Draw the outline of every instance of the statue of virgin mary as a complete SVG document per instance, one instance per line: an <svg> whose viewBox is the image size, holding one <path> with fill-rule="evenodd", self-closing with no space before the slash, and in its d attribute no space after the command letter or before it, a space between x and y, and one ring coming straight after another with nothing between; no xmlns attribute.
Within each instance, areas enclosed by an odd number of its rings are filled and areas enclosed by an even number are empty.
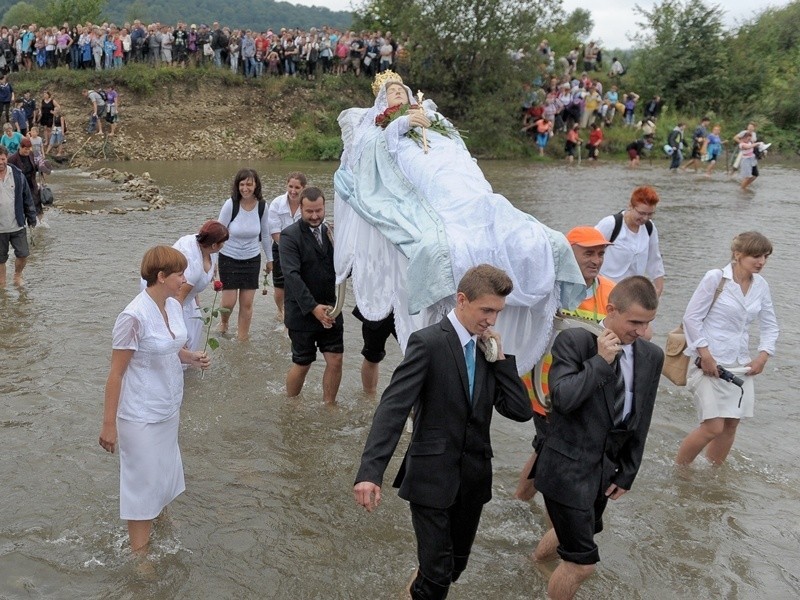
<svg viewBox="0 0 800 600"><path fill-rule="evenodd" d="M335 177L335 262L338 284L351 276L356 302L365 318L377 321L394 312L396 330L403 352L410 333L438 321L455 306L456 284L470 266L487 263L506 270L515 285L494 328L501 334L504 352L515 355L520 373L528 372L548 347L556 309L576 306L585 290L585 283L566 238L513 206L506 198L494 192L457 131L438 111L432 100L418 101L397 75L390 72L372 86L377 98L371 108L353 108L343 111L338 118L345 147Z"/></svg>

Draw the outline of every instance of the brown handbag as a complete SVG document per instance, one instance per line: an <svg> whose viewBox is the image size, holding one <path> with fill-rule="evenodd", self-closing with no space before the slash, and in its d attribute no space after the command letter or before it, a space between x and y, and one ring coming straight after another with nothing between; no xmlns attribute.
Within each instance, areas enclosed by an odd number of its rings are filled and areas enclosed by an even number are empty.
<svg viewBox="0 0 800 600"><path fill-rule="evenodd" d="M687 376L690 357L684 354L687 344L682 321L680 325L667 334L664 352L665 354L662 370L662 374L673 383L677 386L685 386L687 382ZM716 290L711 304L709 308L709 312L724 288L725 280L723 276Z"/></svg>

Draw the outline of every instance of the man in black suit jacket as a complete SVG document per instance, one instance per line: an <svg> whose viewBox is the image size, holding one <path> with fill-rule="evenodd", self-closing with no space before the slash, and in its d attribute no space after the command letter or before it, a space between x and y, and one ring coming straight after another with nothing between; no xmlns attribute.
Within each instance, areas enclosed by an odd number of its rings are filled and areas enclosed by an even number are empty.
<svg viewBox="0 0 800 600"><path fill-rule="evenodd" d="M602 515L609 498L615 501L630 489L640 466L654 405L663 359L662 350L642 337L656 314L658 299L654 286L646 277L636 276L621 280L609 295L607 315L601 324L606 330L598 337L584 329L575 328L561 332L553 344L553 361L549 376L552 406L546 440L534 466L535 486L542 494L554 528L545 534L533 556L538 562L555 558L556 548L563 561L553 572L548 587L548 597L554 600L567 600L573 598L581 583L592 574L600 556L593 535L602 531Z"/></svg>
<svg viewBox="0 0 800 600"><path fill-rule="evenodd" d="M355 500L371 512L380 502L384 472L398 442L410 409L414 409L414 434L394 483L401 498L409 501L418 548L419 568L411 588L412 599L445 599L450 585L465 568L478 525L483 505L490 500L492 479L490 429L493 407L511 420L526 421L532 417L532 410L525 389L518 376L514 357L503 354L498 333L490 330L514 285L505 272L489 265L480 265L469 270L459 283L455 309L439 323L415 332L410 336L404 359L395 371L376 411L354 487ZM498 358L496 362L488 362L483 352L474 350L477 342L486 343L490 338L497 344Z"/></svg>
<svg viewBox="0 0 800 600"><path fill-rule="evenodd" d="M303 189L300 198L301 220L290 225L281 232L279 247L285 288L284 319L292 344L292 365L286 377L287 396L292 397L299 395L310 367L316 358L317 347L327 362L323 378L323 401L334 404L341 380L343 349L343 320L341 313L335 320L326 313L336 302L334 257L334 249L325 224L325 199L321 191L316 186Z"/></svg>

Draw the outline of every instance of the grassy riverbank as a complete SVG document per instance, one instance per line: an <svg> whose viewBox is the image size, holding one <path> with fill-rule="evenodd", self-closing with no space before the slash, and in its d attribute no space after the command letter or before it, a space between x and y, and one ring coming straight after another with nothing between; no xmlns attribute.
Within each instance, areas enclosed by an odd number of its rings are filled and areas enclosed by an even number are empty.
<svg viewBox="0 0 800 600"><path fill-rule="evenodd" d="M293 160L338 160L342 147L337 117L342 110L354 106L370 106L373 99L368 79L349 76L325 76L311 82L300 78L266 77L246 80L227 70L208 68L155 68L135 64L122 69L101 72L61 69L11 74L10 79L18 96L29 90L39 101L42 90L49 89L64 109L68 125L67 157L76 154L75 164L88 164L103 160L165 160L229 158L269 158ZM491 98L475 104L454 122L465 134L471 153L481 158L563 160L563 136L557 134L550 142L544 159L539 158L533 139L520 133L518 100L510 88ZM106 139L98 135L89 140L85 130L90 110L89 101L80 94L82 89L109 85L114 84L120 93L121 107L118 135ZM642 133L619 124L605 129L602 158L625 160L625 146ZM690 136L700 116L678 115L668 109L659 120L655 151L664 143L670 130L681 120L687 122L686 135ZM767 125L758 129L763 139L776 142L772 151L781 147L780 131ZM434 97L444 115L458 113L453 99ZM730 139L745 123L722 123L723 138ZM586 141L589 131L580 134Z"/></svg>

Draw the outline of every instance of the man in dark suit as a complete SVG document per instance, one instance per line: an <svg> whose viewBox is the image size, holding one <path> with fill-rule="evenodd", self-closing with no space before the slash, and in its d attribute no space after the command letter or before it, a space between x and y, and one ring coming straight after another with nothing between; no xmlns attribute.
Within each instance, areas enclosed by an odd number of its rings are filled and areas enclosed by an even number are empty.
<svg viewBox="0 0 800 600"><path fill-rule="evenodd" d="M547 436L534 467L535 486L542 493L553 527L545 535L533 554L537 562L555 558L556 550L563 560L551 575L547 596L553 600L571 600L583 581L593 573L599 554L593 535L602 531L602 515L609 498L615 501L629 490L639 469L650 424L663 360L662 350L642 337L656 314L658 299L654 286L646 277L635 276L620 280L609 295L606 318L600 323L605 330L599 337L582 328L563 330L552 345L553 361L549 378L552 406Z"/></svg>
<svg viewBox="0 0 800 600"><path fill-rule="evenodd" d="M525 389L518 376L514 357L503 354L498 333L490 329L505 304L505 297L512 291L513 283L505 272L489 265L480 265L469 270L459 282L455 309L442 321L410 335L404 359L395 371L376 411L354 487L355 501L371 512L380 502L384 472L400 438L409 410L414 409L413 437L394 483L401 498L410 502L412 521L417 539L419 568L410 590L412 599L443 599L466 566L484 504L490 500L492 479L490 429L493 406L504 416L517 421L526 421L533 416ZM482 351L476 351L477 343L497 346L497 362L489 362Z"/></svg>
<svg viewBox="0 0 800 600"><path fill-rule="evenodd" d="M343 349L343 319L341 314L333 320L327 313L336 302L334 256L333 245L325 222L325 199L320 189L308 186L300 195L301 220L290 225L281 232L279 250L285 285L284 319L292 344L292 365L286 377L287 396L294 397L301 393L307 373L316 358L317 348L322 353L326 363L323 379L323 399L325 403L334 403L341 382Z"/></svg>

